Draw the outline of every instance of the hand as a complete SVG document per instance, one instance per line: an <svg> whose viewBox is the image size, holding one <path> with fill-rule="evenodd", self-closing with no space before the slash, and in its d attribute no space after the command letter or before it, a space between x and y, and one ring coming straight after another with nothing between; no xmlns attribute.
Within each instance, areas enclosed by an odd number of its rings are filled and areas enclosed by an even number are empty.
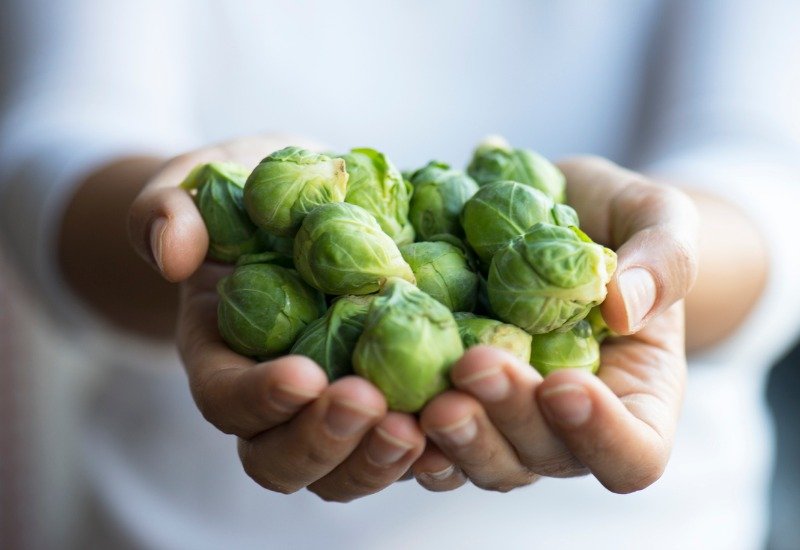
<svg viewBox="0 0 800 550"><path fill-rule="evenodd" d="M186 154L169 161L140 194L131 208L129 223L131 239L137 251L168 280L181 283L177 341L193 396L203 416L223 432L239 436L239 456L248 475L265 488L287 494L306 487L326 500L347 501L379 491L402 477L422 452L426 441L415 419L409 415L386 411L386 403L380 392L363 378L348 377L329 384L321 367L304 357L288 356L261 364L230 351L218 334L216 283L230 268L204 262L209 241L205 226L190 196L177 186L196 164L212 161L233 161L253 167L263 156L290 143L314 148L303 140L250 138Z"/></svg>
<svg viewBox="0 0 800 550"><path fill-rule="evenodd" d="M451 377L456 388L435 398L421 413L422 428L435 445L429 445L413 469L418 481L429 490L451 490L470 480L481 488L503 491L532 483L540 476L564 477L592 473L606 488L619 494L644 489L660 477L668 461L684 390L686 372L683 301L695 278L696 212L690 200L678 191L647 181L644 177L596 158L578 158L561 164L568 181L568 202L577 209L584 230L594 239L618 250L618 268L608 287L608 296L602 307L603 317L614 331L625 336L608 340L601 348L601 366L597 376L570 370L558 371L543 379L534 369L502 351L485 347L471 348L453 368Z"/></svg>

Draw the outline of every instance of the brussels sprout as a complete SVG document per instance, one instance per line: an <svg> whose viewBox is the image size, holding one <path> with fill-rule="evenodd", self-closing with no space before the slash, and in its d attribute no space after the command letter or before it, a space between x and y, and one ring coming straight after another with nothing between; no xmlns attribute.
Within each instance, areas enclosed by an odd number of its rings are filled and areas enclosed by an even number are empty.
<svg viewBox="0 0 800 550"><path fill-rule="evenodd" d="M463 232L459 220L459 216L466 201L478 191L478 186L472 178L460 171L452 169L446 164L432 160L428 165L413 173L410 180L414 187L410 205L409 217L419 240L429 240L436 234L451 234L457 237L463 237Z"/></svg>
<svg viewBox="0 0 800 550"><path fill-rule="evenodd" d="M249 218L243 206L243 188L248 175L247 169L234 163L209 163L195 167L180 186L187 190L195 190L194 200L206 226L209 236L208 257L223 262L235 262L240 255L257 251L256 227Z"/></svg>
<svg viewBox="0 0 800 550"><path fill-rule="evenodd" d="M331 381L352 373L352 355L357 341L363 331L368 309L375 296L344 296L335 300L324 316L308 325L291 349L291 353L304 355L312 359L324 369Z"/></svg>
<svg viewBox="0 0 800 550"><path fill-rule="evenodd" d="M232 274L221 279L216 287L220 298L218 309L218 327L223 338L231 348L241 354L257 357L271 357L287 351L304 328L323 314L326 306L324 296L304 283L295 271L271 264L249 264L236 268Z"/></svg>
<svg viewBox="0 0 800 550"><path fill-rule="evenodd" d="M600 344L608 337L617 336L608 326L603 318L599 306L596 306L590 311L585 320L589 323L594 337Z"/></svg>
<svg viewBox="0 0 800 550"><path fill-rule="evenodd" d="M344 160L314 153L297 147L288 147L271 154L261 161L247 179L244 189L244 203L249 216L255 224L268 232L280 237L290 237L295 234L307 213L319 205L344 201L348 178Z"/></svg>
<svg viewBox="0 0 800 550"><path fill-rule="evenodd" d="M469 175L481 185L503 180L513 180L533 187L543 192L553 200L560 203L565 202L565 177L559 169L544 157L532 151L525 149L513 149L503 138L493 137L487 139L478 146L474 153L468 168Z"/></svg>
<svg viewBox="0 0 800 550"><path fill-rule="evenodd" d="M356 373L368 379L382 391L386 398L390 409L405 412L417 412L433 397L449 387L449 371L452 365L463 353L463 347L457 326L452 314L446 307L411 284L401 279L393 278L388 280L370 307L363 332L357 343L353 356L353 364Z"/></svg>
<svg viewBox="0 0 800 550"><path fill-rule="evenodd" d="M361 207L347 203L332 203L318 207L306 217L295 239L294 258L296 268L306 282L325 293L336 295L352 294L363 295L378 291L383 280L389 277L400 277L414 284L415 280L411 267L406 263L394 241L383 232L374 217Z"/></svg>
<svg viewBox="0 0 800 550"><path fill-rule="evenodd" d="M413 271L418 287L453 311L473 311L476 302L478 287L478 276L470 269L465 253L457 247L446 242L418 242L401 247L400 252Z"/></svg>
<svg viewBox="0 0 800 550"><path fill-rule="evenodd" d="M603 246L594 243L576 227L567 228L539 223L522 236L516 238L495 254L492 260L488 280L488 294L491 307L501 320L515 324L532 334L540 334L559 329L568 330L588 315L591 308L601 303L606 295L606 287L616 267L616 254Z"/></svg>
<svg viewBox="0 0 800 550"><path fill-rule="evenodd" d="M345 201L362 207L374 216L384 232L388 235L399 245L414 242L414 229L408 220L409 204L412 188L403 178L398 170L385 155L373 149L365 148L357 148L346 154L340 155L346 162L346 168L349 178Z"/></svg>
<svg viewBox="0 0 800 550"><path fill-rule="evenodd" d="M544 376L554 371L567 368L575 368L594 373L600 368L600 349L599 344L592 334L591 326L584 320L575 325L571 330L563 332L552 332L533 336L530 359L530 363Z"/></svg>
<svg viewBox="0 0 800 550"><path fill-rule="evenodd" d="M555 217L558 212L558 220L577 226L577 215L571 216L575 211L563 204L557 211L552 200L543 193L538 190L514 181L502 181L486 185L480 188L476 194L465 203L461 216L461 221L466 234L466 239L484 264L488 265L496 251L503 247L513 238L523 234L533 225L539 222L559 224Z"/></svg>
<svg viewBox="0 0 800 550"><path fill-rule="evenodd" d="M531 354L531 346L532 336L516 326L485 317L481 317L468 313L455 313L454 315L464 347L469 348L476 345L488 345L502 349L510 353L525 363L529 362Z"/></svg>

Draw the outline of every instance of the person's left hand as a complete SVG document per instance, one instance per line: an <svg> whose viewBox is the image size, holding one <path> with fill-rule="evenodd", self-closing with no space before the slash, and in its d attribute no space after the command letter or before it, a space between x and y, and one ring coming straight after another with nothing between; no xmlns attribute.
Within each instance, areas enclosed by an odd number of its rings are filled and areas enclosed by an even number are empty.
<svg viewBox="0 0 800 550"><path fill-rule="evenodd" d="M419 483L434 492L457 488L468 480L484 489L505 491L534 482L539 476L566 477L591 473L609 490L623 494L646 488L662 475L669 457L684 391L686 371L683 298L691 287L697 267L694 256L695 212L689 199L673 189L657 185L601 159L581 158L562 164L568 180L569 203L579 212L582 227L594 240L618 247L618 266L601 311L613 331L626 336L608 339L601 347L601 367L596 375L569 369L554 372L544 379L529 365L502 351L488 347L471 348L454 366L451 375L455 388L433 399L421 413L421 426L431 442L412 468Z"/></svg>

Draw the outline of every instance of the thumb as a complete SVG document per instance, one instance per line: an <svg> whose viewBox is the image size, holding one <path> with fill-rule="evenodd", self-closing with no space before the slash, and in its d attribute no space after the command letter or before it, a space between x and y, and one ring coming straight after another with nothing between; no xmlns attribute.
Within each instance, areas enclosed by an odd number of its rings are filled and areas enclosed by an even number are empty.
<svg viewBox="0 0 800 550"><path fill-rule="evenodd" d="M694 205L688 197L676 189L641 180L624 187L611 202L611 241L619 244L617 269L608 286L608 295L602 306L603 317L611 329L620 334L630 334L638 331L654 316L658 315L677 301L683 299L692 287L697 273L696 240L697 215Z"/></svg>
<svg viewBox="0 0 800 550"><path fill-rule="evenodd" d="M144 189L134 201L129 211L128 228L130 242L139 255L154 267L167 280L173 282L183 281L193 274L202 263L207 251L209 239L205 225L190 195L176 186L198 161L198 158L178 157L166 165L162 170Z"/></svg>

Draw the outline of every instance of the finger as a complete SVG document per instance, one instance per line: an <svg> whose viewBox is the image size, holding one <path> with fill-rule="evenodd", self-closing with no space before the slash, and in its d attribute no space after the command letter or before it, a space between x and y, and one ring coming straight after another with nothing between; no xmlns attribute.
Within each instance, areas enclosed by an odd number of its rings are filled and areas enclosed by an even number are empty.
<svg viewBox="0 0 800 550"><path fill-rule="evenodd" d="M179 282L189 277L202 263L207 251L209 239L204 223L190 195L184 190L177 187L152 187L142 192L135 200L129 212L129 235L131 243L139 255L147 261L168 281Z"/></svg>
<svg viewBox="0 0 800 550"><path fill-rule="evenodd" d="M412 467L412 473L420 485L433 492L441 492L453 490L465 484L467 479L464 474L432 441L428 440L424 452Z"/></svg>
<svg viewBox="0 0 800 550"><path fill-rule="evenodd" d="M208 249L208 235L202 219L190 195L178 186L195 166L202 163L226 161L239 163L249 168L253 167L264 157L275 150L293 143L308 147L316 147L313 143L291 136L252 136L193 151L177 157L167 162L134 201L129 212L128 222L129 238L136 251L168 280L174 282L185 280L201 265Z"/></svg>
<svg viewBox="0 0 800 550"><path fill-rule="evenodd" d="M347 502L382 490L401 478L413 463L423 452L425 445L425 438L413 416L390 411L372 430L353 453L330 473L307 487L325 501Z"/></svg>
<svg viewBox="0 0 800 550"><path fill-rule="evenodd" d="M686 369L685 360L667 347L619 343L604 346L601 370L598 377L576 370L562 370L549 375L537 390L537 399L551 427L578 459L610 490L622 494L646 488L661 476L670 454L682 399ZM675 330L660 318L646 330ZM661 317L674 316L673 309Z"/></svg>
<svg viewBox="0 0 800 550"><path fill-rule="evenodd" d="M478 401L470 396L459 391L448 391L436 397L423 409L420 420L423 430L448 457L452 459L475 485L485 489L505 492L522 485L528 485L537 477L521 464L514 450L492 424Z"/></svg>
<svg viewBox="0 0 800 550"><path fill-rule="evenodd" d="M330 385L321 397L308 406L289 422L276 427L249 440L240 440L239 453L246 473L259 484L268 489L288 494L305 487L330 473L354 451L366 433L384 417L386 410L385 400L378 390L364 379L353 376L343 378Z"/></svg>
<svg viewBox="0 0 800 550"><path fill-rule="evenodd" d="M542 377L534 368L502 350L486 346L476 346L469 349L453 367L451 377L456 387L479 400L491 422L514 448L519 459L528 469L539 475L554 477L565 477L586 474L587 470L572 454L563 442L554 434L540 410L535 398L536 389L542 382Z"/></svg>
<svg viewBox="0 0 800 550"><path fill-rule="evenodd" d="M222 270L205 267L182 287L177 336L178 348L187 372L193 397L204 417L222 431L247 438L288 420L304 406L318 397L327 386L327 377L320 367L306 357L290 356L259 364L230 350L218 335L216 310L218 298L213 289L213 282Z"/></svg>
<svg viewBox="0 0 800 550"><path fill-rule="evenodd" d="M592 158L575 158L559 164L567 176L569 200L578 213L584 230L596 240L617 249L618 266L608 286L608 294L602 306L603 316L611 329L620 334L629 334L641 329L647 322L687 295L696 277L697 213L693 203L686 195L674 188L649 181L644 176L624 169L604 159Z"/></svg>

